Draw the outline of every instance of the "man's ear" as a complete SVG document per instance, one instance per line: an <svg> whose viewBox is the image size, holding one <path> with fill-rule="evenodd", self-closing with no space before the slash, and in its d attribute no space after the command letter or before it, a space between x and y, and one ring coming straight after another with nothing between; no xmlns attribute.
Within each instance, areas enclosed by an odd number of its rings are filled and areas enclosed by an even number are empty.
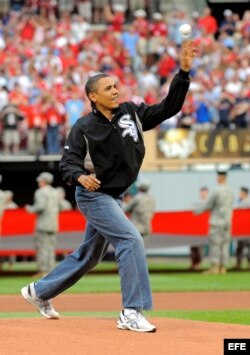
<svg viewBox="0 0 250 355"><path fill-rule="evenodd" d="M95 94L92 92L90 92L88 96L88 97L90 101L95 103L96 101Z"/></svg>

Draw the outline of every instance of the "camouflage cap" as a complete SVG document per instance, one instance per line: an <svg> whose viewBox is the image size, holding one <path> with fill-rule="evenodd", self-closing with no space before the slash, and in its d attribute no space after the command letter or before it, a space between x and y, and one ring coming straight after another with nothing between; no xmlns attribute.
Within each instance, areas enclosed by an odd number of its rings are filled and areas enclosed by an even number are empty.
<svg viewBox="0 0 250 355"><path fill-rule="evenodd" d="M221 175L226 176L227 175L227 171L225 170L218 170L217 173L217 175Z"/></svg>
<svg viewBox="0 0 250 355"><path fill-rule="evenodd" d="M47 172L44 172L40 173L38 177L36 179L37 182L42 181L46 182L48 184L52 184L52 183L54 179L53 175L51 173Z"/></svg>
<svg viewBox="0 0 250 355"><path fill-rule="evenodd" d="M141 181L139 181L136 185L139 190L144 191L148 191L150 187L150 185L149 181L143 180Z"/></svg>

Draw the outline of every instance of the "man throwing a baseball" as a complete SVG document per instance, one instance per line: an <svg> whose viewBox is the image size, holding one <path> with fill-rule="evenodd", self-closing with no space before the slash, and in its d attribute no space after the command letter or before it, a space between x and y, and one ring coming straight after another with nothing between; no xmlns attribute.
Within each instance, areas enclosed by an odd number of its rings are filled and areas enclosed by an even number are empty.
<svg viewBox="0 0 250 355"><path fill-rule="evenodd" d="M157 104L149 106L143 103L139 105L129 102L119 103L119 96L117 84L113 78L105 73L97 74L89 78L85 86L86 94L91 103L92 112L78 120L72 128L67 139L60 164L60 168L64 181L68 184L75 185L75 191L78 207L85 217L87 221L84 240L77 250L68 256L47 275L36 282L24 287L21 292L23 297L38 309L41 314L47 318L59 318L59 314L53 309L50 299L55 297L74 284L102 260L110 243L114 248L120 276L123 308L117 322L117 328L139 332L156 332L156 326L150 323L143 315L143 311L152 309L152 296L143 240L138 231L125 215L121 207L123 193L136 179L143 160L145 149L143 139L143 132L151 129L180 111L189 87L189 71L196 52L192 41L183 42L180 60L180 69L173 79L167 97Z"/></svg>

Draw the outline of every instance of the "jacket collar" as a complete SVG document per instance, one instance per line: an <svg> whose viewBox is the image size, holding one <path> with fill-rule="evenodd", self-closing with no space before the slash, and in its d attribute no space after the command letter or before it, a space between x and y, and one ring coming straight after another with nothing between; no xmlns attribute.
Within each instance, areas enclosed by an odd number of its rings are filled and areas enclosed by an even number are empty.
<svg viewBox="0 0 250 355"><path fill-rule="evenodd" d="M106 123L107 122L109 121L96 107L94 103L91 103L92 112L97 119L99 119L103 122L104 119ZM119 112L119 107L113 111L113 114L112 121L114 117L117 116L118 110Z"/></svg>

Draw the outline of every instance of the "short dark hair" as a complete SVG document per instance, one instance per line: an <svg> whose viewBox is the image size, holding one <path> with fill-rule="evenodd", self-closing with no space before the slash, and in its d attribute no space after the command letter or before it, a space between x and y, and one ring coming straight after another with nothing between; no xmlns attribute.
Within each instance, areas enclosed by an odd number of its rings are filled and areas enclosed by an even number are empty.
<svg viewBox="0 0 250 355"><path fill-rule="evenodd" d="M249 189L247 187L243 186L239 189L241 189L241 191L245 192L247 195L249 193Z"/></svg>
<svg viewBox="0 0 250 355"><path fill-rule="evenodd" d="M200 189L200 191L208 191L209 190L207 186L201 186Z"/></svg>
<svg viewBox="0 0 250 355"><path fill-rule="evenodd" d="M100 79L107 77L110 77L110 75L103 73L99 73L89 77L85 85L85 90L87 97L89 97L89 93L93 92L97 90L97 85Z"/></svg>
<svg viewBox="0 0 250 355"><path fill-rule="evenodd" d="M226 176L227 176L227 171L223 170L218 170L217 173L217 175Z"/></svg>

